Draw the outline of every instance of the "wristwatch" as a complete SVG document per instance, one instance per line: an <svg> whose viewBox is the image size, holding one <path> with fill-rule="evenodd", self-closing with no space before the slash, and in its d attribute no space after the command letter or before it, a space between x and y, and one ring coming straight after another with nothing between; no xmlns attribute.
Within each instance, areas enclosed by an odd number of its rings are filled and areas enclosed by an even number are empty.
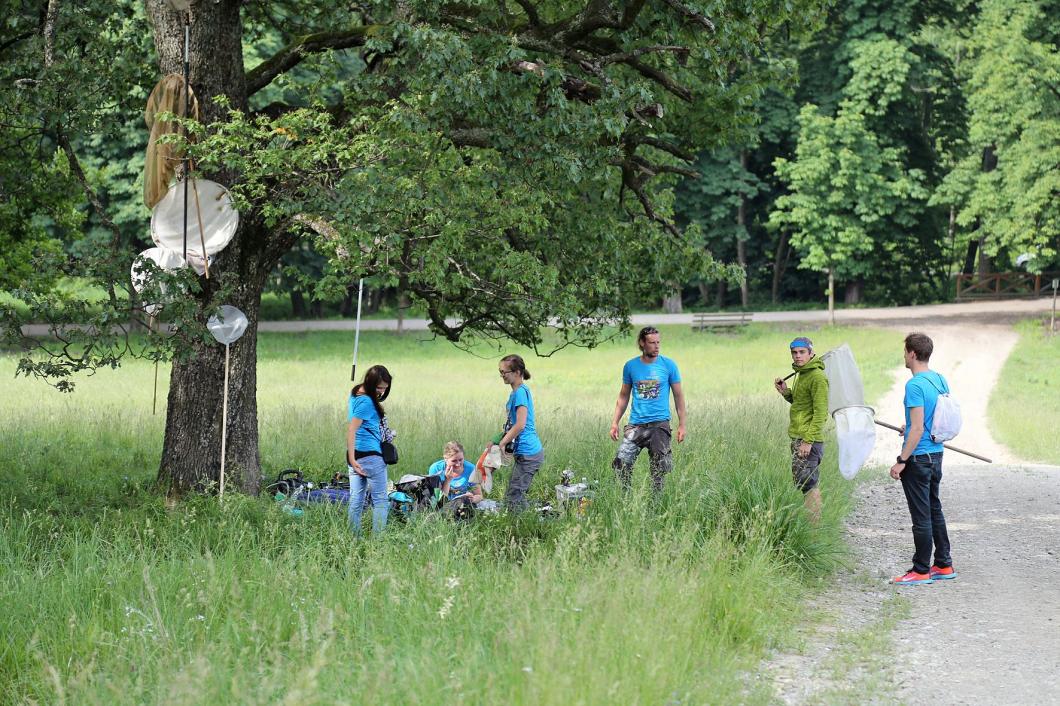
<svg viewBox="0 0 1060 706"><path fill-rule="evenodd" d="M897 457L897 462L903 464L908 464L908 459L903 459L900 454Z"/></svg>

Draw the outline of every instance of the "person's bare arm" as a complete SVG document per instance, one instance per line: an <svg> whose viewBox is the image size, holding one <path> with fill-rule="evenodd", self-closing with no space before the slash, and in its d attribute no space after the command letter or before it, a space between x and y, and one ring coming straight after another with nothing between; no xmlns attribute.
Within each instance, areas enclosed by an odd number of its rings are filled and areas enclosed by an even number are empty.
<svg viewBox="0 0 1060 706"><path fill-rule="evenodd" d="M619 423L628 406L632 388L630 384L623 383L620 388L610 429L610 438L616 442L619 438Z"/></svg>
<svg viewBox="0 0 1060 706"><path fill-rule="evenodd" d="M678 443L683 442L686 434L686 411L685 398L681 383L672 383L671 388L673 395L679 423L677 431L677 439Z"/></svg>
<svg viewBox="0 0 1060 706"><path fill-rule="evenodd" d="M910 421L908 429L905 429L905 442L902 447L901 458L908 459L919 443L924 433L924 407L909 407ZM899 479L907 464L896 463L890 468L890 474L893 479Z"/></svg>
<svg viewBox="0 0 1060 706"><path fill-rule="evenodd" d="M348 427L347 442L347 458L348 464L358 475L365 476L361 466L355 458L355 442L356 434L362 423L361 418L353 417L349 423Z"/></svg>

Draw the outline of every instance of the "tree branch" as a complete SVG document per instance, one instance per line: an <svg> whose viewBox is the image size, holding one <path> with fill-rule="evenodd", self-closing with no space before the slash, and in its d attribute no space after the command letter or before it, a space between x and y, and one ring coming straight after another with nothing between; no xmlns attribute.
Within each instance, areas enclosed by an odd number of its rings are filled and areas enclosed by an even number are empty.
<svg viewBox="0 0 1060 706"><path fill-rule="evenodd" d="M528 0L514 0L523 10L527 17L529 23L531 27L538 27L541 25L541 21L536 9L532 3Z"/></svg>
<svg viewBox="0 0 1060 706"><path fill-rule="evenodd" d="M602 65L617 63L626 63L645 54L666 52L687 55L691 52L688 47L676 45L650 45L652 46L641 47L622 53L616 53L600 57L596 62Z"/></svg>
<svg viewBox="0 0 1060 706"><path fill-rule="evenodd" d="M276 77L297 65L309 55L335 49L343 49L364 46L371 32L378 29L380 25L368 25L347 30L331 32L322 32L300 37L257 66L246 73L247 95L252 95L266 86Z"/></svg>
<svg viewBox="0 0 1060 706"><path fill-rule="evenodd" d="M659 84L668 91L679 98L687 102L692 102L693 97L691 90L686 87L679 84L668 75L660 70L646 64L635 58L631 58L623 62L638 71L641 75L654 81Z"/></svg>
<svg viewBox="0 0 1060 706"><path fill-rule="evenodd" d="M635 136L626 141L631 144L640 145L642 144L650 146L673 155L686 162L693 162L695 158L693 155L681 149L676 145L669 143L657 138L646 136Z"/></svg>
<svg viewBox="0 0 1060 706"><path fill-rule="evenodd" d="M716 31L714 23L704 15L693 9L685 5L679 0L663 0L663 2L681 14L688 19L712 32Z"/></svg>

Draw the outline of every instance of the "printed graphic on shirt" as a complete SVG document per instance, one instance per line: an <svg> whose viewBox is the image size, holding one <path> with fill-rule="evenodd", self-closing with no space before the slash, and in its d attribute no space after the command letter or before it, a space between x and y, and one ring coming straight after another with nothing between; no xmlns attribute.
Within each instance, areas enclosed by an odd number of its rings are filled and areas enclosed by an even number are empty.
<svg viewBox="0 0 1060 706"><path fill-rule="evenodd" d="M638 399L654 400L659 398L661 384L659 380L649 380L639 380L635 382L635 387Z"/></svg>

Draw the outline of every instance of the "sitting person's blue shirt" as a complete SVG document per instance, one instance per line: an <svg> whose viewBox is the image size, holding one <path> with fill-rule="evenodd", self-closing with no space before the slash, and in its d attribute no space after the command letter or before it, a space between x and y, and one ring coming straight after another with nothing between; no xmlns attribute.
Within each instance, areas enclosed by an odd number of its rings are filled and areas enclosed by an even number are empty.
<svg viewBox="0 0 1060 706"><path fill-rule="evenodd" d="M478 486L476 483L472 483L470 479L476 467L470 461L463 460L463 469L460 475L454 478L450 479L449 486L448 499L452 499L468 493L474 493ZM443 486L446 480L446 459L440 459L434 463L428 468L427 475L429 476L434 475L439 477Z"/></svg>

